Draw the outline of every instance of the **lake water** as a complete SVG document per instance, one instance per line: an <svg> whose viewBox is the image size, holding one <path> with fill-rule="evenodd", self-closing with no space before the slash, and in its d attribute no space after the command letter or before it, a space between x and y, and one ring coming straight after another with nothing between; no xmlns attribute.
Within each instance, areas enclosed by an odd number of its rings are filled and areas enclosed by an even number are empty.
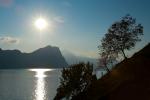
<svg viewBox="0 0 150 100"><path fill-rule="evenodd" d="M59 69L17 69L13 70L0 70L0 100L53 100L53 99L56 94L56 90L59 84L59 78L61 74L61 70Z"/></svg>

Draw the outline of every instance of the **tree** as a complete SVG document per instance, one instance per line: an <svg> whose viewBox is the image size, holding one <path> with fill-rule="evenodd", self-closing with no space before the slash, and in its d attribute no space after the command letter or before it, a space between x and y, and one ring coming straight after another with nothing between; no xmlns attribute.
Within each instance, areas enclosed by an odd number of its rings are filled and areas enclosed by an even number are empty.
<svg viewBox="0 0 150 100"><path fill-rule="evenodd" d="M57 93L54 99L55 100L59 100L63 98L69 99L74 96L75 96L84 91L89 87L92 81L92 76L93 78L92 74L93 70L93 65L89 63L86 64L82 63L78 63L80 64L71 65L70 67L66 68L65 67L62 71L62 75L60 79L60 85L58 89L57 88Z"/></svg>
<svg viewBox="0 0 150 100"><path fill-rule="evenodd" d="M116 63L116 56L118 55L109 54L109 52L105 52L103 51L100 53L101 57L99 60L99 65L101 66L98 66L104 69L106 69L107 72L110 72L109 66L113 66L114 64L115 61Z"/></svg>
<svg viewBox="0 0 150 100"><path fill-rule="evenodd" d="M100 53L99 53L101 57L100 56L99 63L99 67L103 68L104 69L108 72L110 72L110 67L114 66L116 64L117 60L118 54L116 54L116 53L109 50L104 49L102 46L97 47L99 48Z"/></svg>
<svg viewBox="0 0 150 100"><path fill-rule="evenodd" d="M100 49L102 49L105 53L112 54L122 54L125 59L127 58L125 54L125 50L129 50L133 47L134 47L137 41L141 41L142 40L138 37L141 35L143 35L143 26L140 24L136 24L136 19L131 17L130 15L127 15L123 17L120 21L116 22L113 24L112 25L108 30L108 31L105 35L105 37L101 40L101 44Z"/></svg>

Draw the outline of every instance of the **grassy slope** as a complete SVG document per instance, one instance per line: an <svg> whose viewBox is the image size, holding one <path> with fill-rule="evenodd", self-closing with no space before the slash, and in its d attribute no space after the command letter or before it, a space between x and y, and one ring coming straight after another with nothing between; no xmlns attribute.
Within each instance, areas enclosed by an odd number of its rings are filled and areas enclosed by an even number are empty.
<svg viewBox="0 0 150 100"><path fill-rule="evenodd" d="M90 88L87 91L75 98L75 100L77 99L88 100L150 100L150 44L147 45L147 46L137 53L132 56L132 57L128 59L123 61L115 66L109 74L107 74L104 76L99 80L94 82Z"/></svg>

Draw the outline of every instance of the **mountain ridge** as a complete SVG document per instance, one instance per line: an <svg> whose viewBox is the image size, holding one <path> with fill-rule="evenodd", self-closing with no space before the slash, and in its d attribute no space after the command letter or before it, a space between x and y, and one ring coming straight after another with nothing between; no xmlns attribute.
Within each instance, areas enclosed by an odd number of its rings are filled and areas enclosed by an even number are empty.
<svg viewBox="0 0 150 100"><path fill-rule="evenodd" d="M63 57L59 48L54 46L55 47L51 46L45 46L47 47L40 48L30 53L25 53L15 49L16 50L4 50L0 49L0 69L6 69L4 68L8 69L11 68L9 69L16 68L58 68L67 67L68 65L64 57Z"/></svg>

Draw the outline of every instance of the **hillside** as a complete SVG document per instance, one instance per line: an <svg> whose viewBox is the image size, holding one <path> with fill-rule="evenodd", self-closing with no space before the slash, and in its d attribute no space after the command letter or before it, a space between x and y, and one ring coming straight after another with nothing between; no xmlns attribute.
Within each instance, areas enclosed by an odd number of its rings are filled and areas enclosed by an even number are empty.
<svg viewBox="0 0 150 100"><path fill-rule="evenodd" d="M150 91L150 44L149 44L140 51L134 54L132 57L125 60L115 66L110 73L107 74L100 79L94 82L88 90L73 98L75 99L72 100L150 100L150 95L149 97Z"/></svg>
<svg viewBox="0 0 150 100"><path fill-rule="evenodd" d="M0 49L0 67L1 69L5 69L22 68L57 68L64 67L68 66L68 65L61 53L58 47L46 46L48 47L42 48L41 48L31 53L22 53L21 51L17 50L4 50Z"/></svg>

